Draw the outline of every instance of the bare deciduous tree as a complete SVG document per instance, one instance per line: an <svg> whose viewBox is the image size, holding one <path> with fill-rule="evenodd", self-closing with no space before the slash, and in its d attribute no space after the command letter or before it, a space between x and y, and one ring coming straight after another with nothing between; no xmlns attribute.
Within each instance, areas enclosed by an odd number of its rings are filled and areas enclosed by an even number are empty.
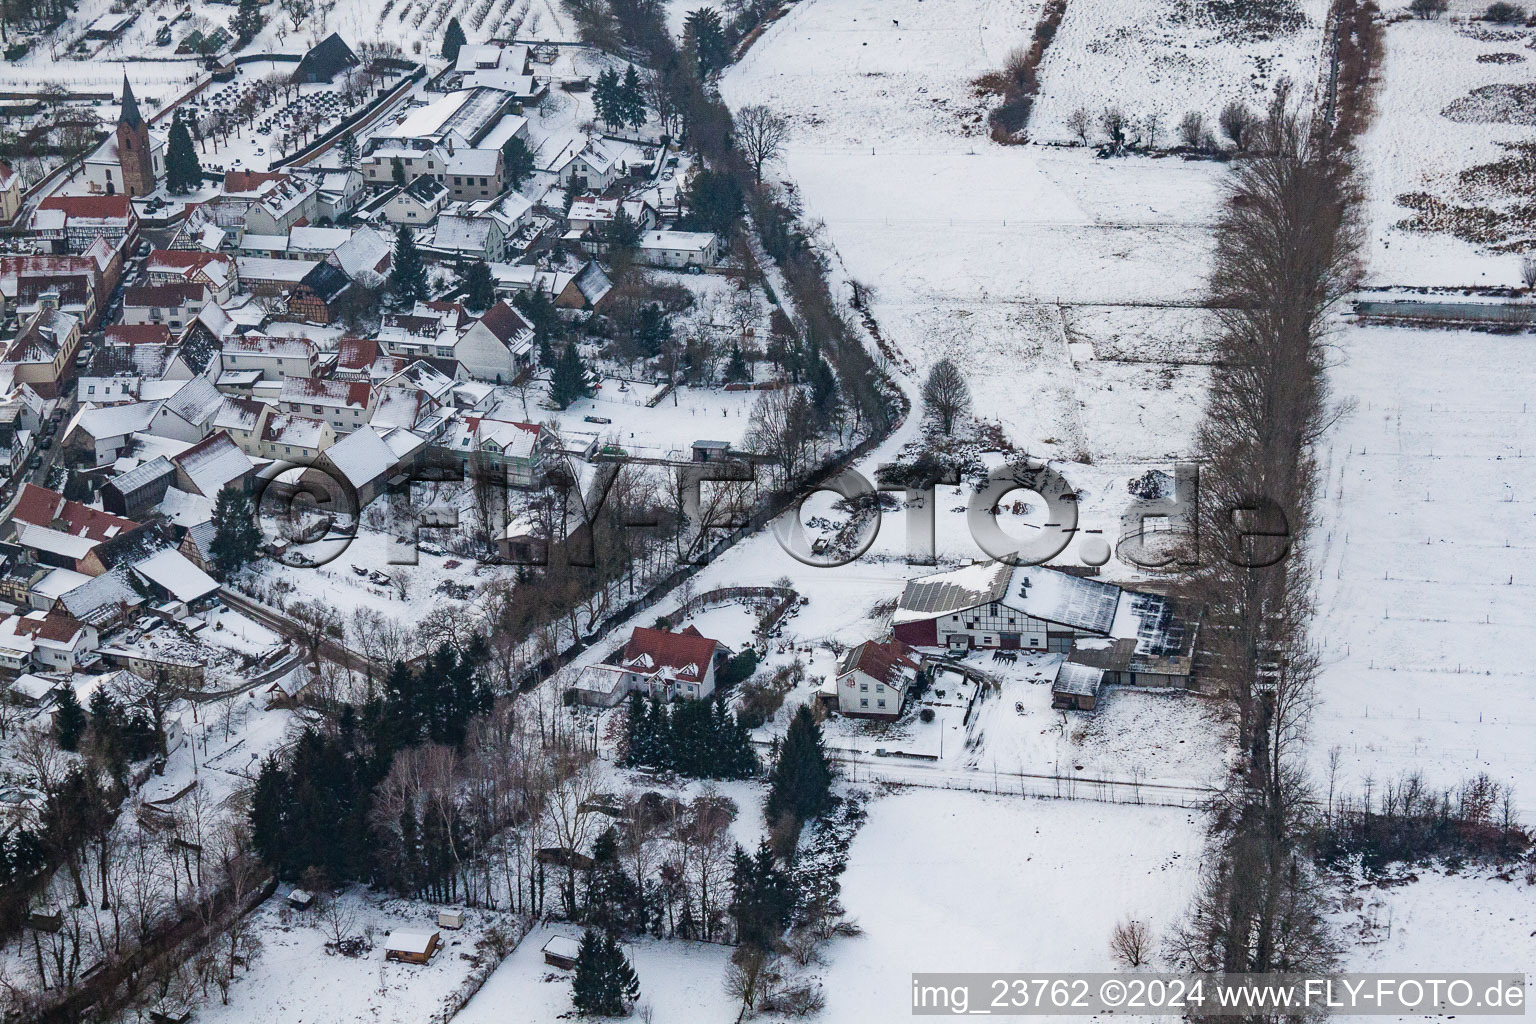
<svg viewBox="0 0 1536 1024"><path fill-rule="evenodd" d="M1111 952L1117 962L1127 968L1137 968L1145 966L1150 962L1153 946L1152 933L1145 923L1139 920L1127 919L1117 924L1112 931L1110 942Z"/></svg>
<svg viewBox="0 0 1536 1024"><path fill-rule="evenodd" d="M1179 140L1182 145L1190 149L1197 149L1201 147L1205 132L1203 116L1199 111L1189 111L1182 118L1178 127Z"/></svg>
<svg viewBox="0 0 1536 1024"><path fill-rule="evenodd" d="M1066 126L1078 139L1080 144L1086 146L1088 142L1088 135L1092 125L1091 115L1086 108L1079 107L1066 118Z"/></svg>
<svg viewBox="0 0 1536 1024"><path fill-rule="evenodd" d="M764 105L750 105L738 111L734 120L736 141L754 170L756 181L761 184L763 167L780 156L783 148L789 137L789 121Z"/></svg>
<svg viewBox="0 0 1536 1024"><path fill-rule="evenodd" d="M1129 126L1129 120L1122 110L1112 104L1101 113L1099 121L1100 127L1106 136L1112 148L1119 151L1126 143L1126 133Z"/></svg>
<svg viewBox="0 0 1536 1024"><path fill-rule="evenodd" d="M1248 133L1255 123L1253 112L1239 101L1231 101L1220 112L1218 122L1221 130L1239 151L1245 150L1249 142Z"/></svg>
<svg viewBox="0 0 1536 1024"><path fill-rule="evenodd" d="M962 373L953 361L946 357L935 363L922 387L922 399L930 414L937 419L944 435L951 434L956 421L970 408L969 390Z"/></svg>

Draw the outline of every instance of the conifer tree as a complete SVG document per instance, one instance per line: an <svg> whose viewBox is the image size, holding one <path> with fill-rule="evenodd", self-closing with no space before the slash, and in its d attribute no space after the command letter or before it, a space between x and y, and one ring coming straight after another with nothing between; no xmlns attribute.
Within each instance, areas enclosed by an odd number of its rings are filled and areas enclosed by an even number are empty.
<svg viewBox="0 0 1536 1024"><path fill-rule="evenodd" d="M700 78L707 79L716 71L723 69L730 61L730 48L726 42L719 12L714 7L700 7L691 12L685 21L684 40L684 49L692 53L696 61Z"/></svg>
<svg viewBox="0 0 1536 1024"><path fill-rule="evenodd" d="M578 1012L596 1016L623 1016L639 994L639 982L634 970L615 937L588 929L584 933L579 946L573 980L573 1002Z"/></svg>
<svg viewBox="0 0 1536 1024"><path fill-rule="evenodd" d="M802 705L797 712L787 732L770 779L770 790L766 805L766 817L769 822L775 822L786 814L801 822L819 816L830 806L831 769L823 744L822 732L812 716L809 707Z"/></svg>
<svg viewBox="0 0 1536 1024"><path fill-rule="evenodd" d="M202 185L202 170L187 126L178 109L171 125L165 164L167 190L174 194L183 195L199 189Z"/></svg>
<svg viewBox="0 0 1536 1024"><path fill-rule="evenodd" d="M210 547L214 571L220 579L227 579L257 557L263 537L250 497L238 488L227 485L219 492L212 517L215 531Z"/></svg>
<svg viewBox="0 0 1536 1024"><path fill-rule="evenodd" d="M587 380L586 368L574 343L568 342L553 371L551 390L551 398L559 408L564 409L570 406L573 402L591 395L592 390Z"/></svg>
<svg viewBox="0 0 1536 1024"><path fill-rule="evenodd" d="M616 70L611 68L605 68L599 75L594 91L594 106L599 119L611 129L624 121L624 102L622 92L622 83Z"/></svg>
<svg viewBox="0 0 1536 1024"><path fill-rule="evenodd" d="M637 346L647 357L654 357L661 354L666 343L671 338L672 332L670 319L659 303L650 303L641 308L635 332Z"/></svg>
<svg viewBox="0 0 1536 1024"><path fill-rule="evenodd" d="M351 130L347 130L340 137L337 144L338 157L342 168L347 170L356 169L359 157L359 149L356 137Z"/></svg>
<svg viewBox="0 0 1536 1024"><path fill-rule="evenodd" d="M237 49L242 48L253 39L256 34L260 32L265 23L265 18L262 12L262 0L240 0L235 17L231 20L230 25L237 38Z"/></svg>
<svg viewBox="0 0 1536 1024"><path fill-rule="evenodd" d="M417 300L427 297L426 273L424 260L415 243L411 230L405 224L398 227L392 262L390 289L400 307L409 309Z"/></svg>
<svg viewBox="0 0 1536 1024"><path fill-rule="evenodd" d="M503 145L503 173L507 185L516 190L536 170L534 153L522 137L514 135Z"/></svg>
<svg viewBox="0 0 1536 1024"><path fill-rule="evenodd" d="M471 312L482 313L495 304L496 299L494 283L489 265L478 260L470 265L464 276L465 304Z"/></svg>
<svg viewBox="0 0 1536 1024"><path fill-rule="evenodd" d="M646 121L647 111L644 86L634 65L628 67L619 92L620 106L623 122L634 128L641 128Z"/></svg>
<svg viewBox="0 0 1536 1024"><path fill-rule="evenodd" d="M464 31L457 17L452 17L449 22L444 34L441 56L450 63L456 62L461 48L467 41Z"/></svg>
<svg viewBox="0 0 1536 1024"><path fill-rule="evenodd" d="M745 381L750 379L751 375L739 344L733 344L731 355L725 371L725 381L730 382Z"/></svg>
<svg viewBox="0 0 1536 1024"><path fill-rule="evenodd" d="M67 751L77 750L86 725L86 715L80 704L72 686L67 683L60 687L54 714L54 730L56 741L61 749Z"/></svg>

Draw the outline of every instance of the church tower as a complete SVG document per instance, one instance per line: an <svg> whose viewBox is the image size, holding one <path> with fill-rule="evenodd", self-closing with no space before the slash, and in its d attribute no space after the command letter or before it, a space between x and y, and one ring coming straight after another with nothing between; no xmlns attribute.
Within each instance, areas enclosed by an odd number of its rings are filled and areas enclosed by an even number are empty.
<svg viewBox="0 0 1536 1024"><path fill-rule="evenodd" d="M156 187L153 165L152 145L147 124L141 115L130 85L125 74L123 84L123 97L120 117L116 129L119 162L123 180L123 192L131 197L146 195Z"/></svg>

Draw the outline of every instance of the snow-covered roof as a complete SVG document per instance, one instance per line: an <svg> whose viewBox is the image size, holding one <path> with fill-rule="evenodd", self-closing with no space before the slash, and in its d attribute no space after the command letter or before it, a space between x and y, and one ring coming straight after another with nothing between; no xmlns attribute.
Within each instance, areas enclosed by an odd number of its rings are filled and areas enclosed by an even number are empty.
<svg viewBox="0 0 1536 1024"><path fill-rule="evenodd" d="M715 244L716 236L709 232L694 232L667 230L654 230L645 232L640 237L639 248L643 250L657 250L684 251L692 253L703 253Z"/></svg>
<svg viewBox="0 0 1536 1024"><path fill-rule="evenodd" d="M1011 568L1003 562L980 562L951 571L928 575L908 582L899 601L893 621L897 623L928 619L960 611L999 599L1006 590Z"/></svg>
<svg viewBox="0 0 1536 1024"><path fill-rule="evenodd" d="M487 217L444 214L438 218L432 242L432 248L467 253L480 253L485 251L493 233L499 226L494 219Z"/></svg>
<svg viewBox="0 0 1536 1024"><path fill-rule="evenodd" d="M216 592L220 584L174 548L165 548L131 566L134 572L161 587L177 599L189 603Z"/></svg>
<svg viewBox="0 0 1536 1024"><path fill-rule="evenodd" d="M1104 669L1068 661L1060 665L1052 688L1053 692L1062 693L1078 696L1095 696L1102 685Z"/></svg>
<svg viewBox="0 0 1536 1024"><path fill-rule="evenodd" d="M225 398L207 378L199 376L189 379L164 405L165 411L175 414L188 423L199 426L208 422L223 406Z"/></svg>
<svg viewBox="0 0 1536 1024"><path fill-rule="evenodd" d="M84 583L88 582L92 577L66 568L55 568L31 587L31 593L48 600L54 600Z"/></svg>
<svg viewBox="0 0 1536 1024"><path fill-rule="evenodd" d="M224 431L218 431L174 458L174 463L191 481L199 493L208 498L215 498L225 486L251 472L253 464L245 452Z"/></svg>
<svg viewBox="0 0 1536 1024"><path fill-rule="evenodd" d="M407 953L419 955L427 953L437 933L433 932L425 932L398 930L390 933L385 944L387 952Z"/></svg>
<svg viewBox="0 0 1536 1024"><path fill-rule="evenodd" d="M1068 574L1042 566L1019 566L1013 569L1009 586L1000 600L1006 606L1038 619L1067 626L1077 630L1104 635L1111 634L1122 590L1116 585Z"/></svg>
<svg viewBox="0 0 1536 1024"><path fill-rule="evenodd" d="M77 560L85 557L99 542L88 537L78 536L30 523L17 523L17 543L31 549Z"/></svg>
<svg viewBox="0 0 1536 1024"><path fill-rule="evenodd" d="M355 431L328 448L325 453L326 458L345 478L352 486L360 488L386 474L398 463L398 457L380 435L372 429L366 427Z"/></svg>

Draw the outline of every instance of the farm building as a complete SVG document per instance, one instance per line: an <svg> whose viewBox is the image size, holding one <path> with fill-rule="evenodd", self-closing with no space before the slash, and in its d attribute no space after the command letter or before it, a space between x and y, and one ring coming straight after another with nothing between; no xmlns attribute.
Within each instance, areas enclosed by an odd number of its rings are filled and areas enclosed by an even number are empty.
<svg viewBox="0 0 1536 1024"><path fill-rule="evenodd" d="M1060 666L1052 686L1052 708L1094 711L1099 692L1103 684L1104 670L1069 661Z"/></svg>
<svg viewBox="0 0 1536 1024"><path fill-rule="evenodd" d="M1001 562L984 562L910 581L902 594L894 618L895 638L916 647L1027 649L1071 654L1072 659L1104 670L1106 683L1162 686L1188 686L1197 622L1178 614L1171 599L1040 566L1011 566Z"/></svg>

